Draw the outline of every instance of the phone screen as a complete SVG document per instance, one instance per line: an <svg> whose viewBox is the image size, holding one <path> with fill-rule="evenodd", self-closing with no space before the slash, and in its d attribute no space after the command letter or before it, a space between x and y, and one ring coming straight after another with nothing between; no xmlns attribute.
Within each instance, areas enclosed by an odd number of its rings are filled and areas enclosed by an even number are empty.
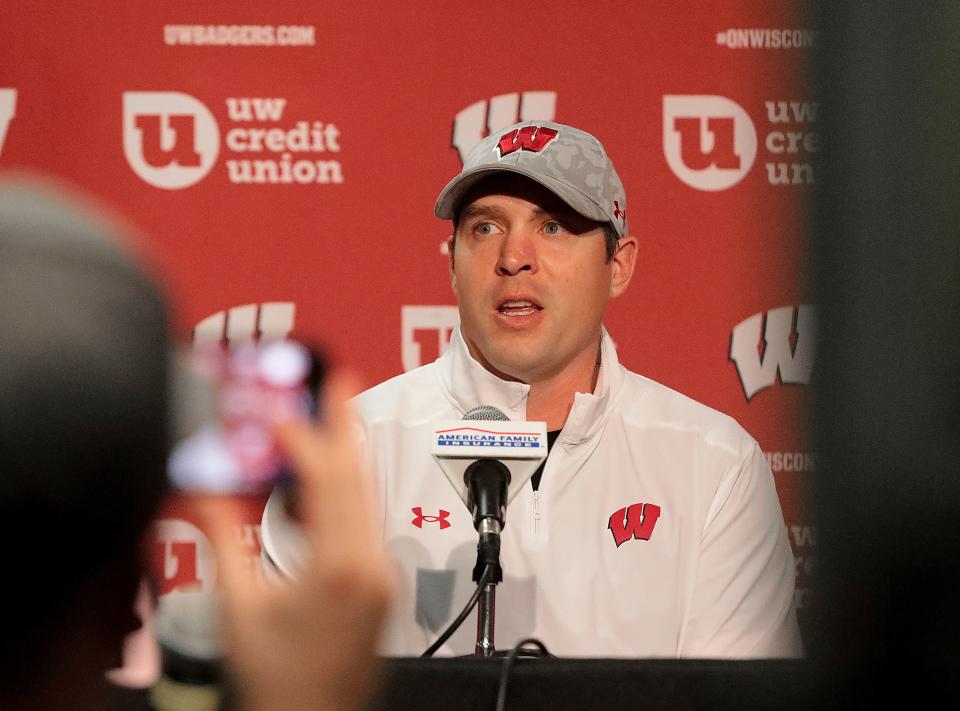
<svg viewBox="0 0 960 711"><path fill-rule="evenodd" d="M255 494L268 491L291 474L273 433L277 424L295 418L316 417L316 398L313 386L317 381L317 360L305 346L289 339L264 343L251 343L230 347L214 346L196 350L189 359L194 376L212 393L210 414L199 428L175 445L169 460L169 475L174 486L185 491L230 494Z"/></svg>

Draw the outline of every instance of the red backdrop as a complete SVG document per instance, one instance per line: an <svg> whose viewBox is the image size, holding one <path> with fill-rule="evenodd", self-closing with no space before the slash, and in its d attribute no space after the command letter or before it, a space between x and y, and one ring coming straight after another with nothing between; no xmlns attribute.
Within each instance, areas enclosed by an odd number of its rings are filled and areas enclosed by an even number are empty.
<svg viewBox="0 0 960 711"><path fill-rule="evenodd" d="M460 155L487 133L522 118L550 118L589 130L602 138L627 188L629 224L640 239L638 270L629 293L613 303L606 321L625 365L738 418L769 454L798 563L798 606L801 610L816 551L804 504L804 483L815 462L802 424L813 354L813 308L808 302L804 204L811 190L817 107L804 69L817 36L789 6L758 0L642 3L438 2L391 4L345 2L51 2L4 6L0 26L0 170L29 169L58 177L94 195L138 227L167 290L180 337L240 339L288 332L317 343L372 384L436 357L456 319L441 246L451 228L431 215L436 194L461 165ZM203 537L175 501L166 510L156 553L164 591L212 585L215 571ZM256 552L258 512L255 502L243 535Z"/></svg>

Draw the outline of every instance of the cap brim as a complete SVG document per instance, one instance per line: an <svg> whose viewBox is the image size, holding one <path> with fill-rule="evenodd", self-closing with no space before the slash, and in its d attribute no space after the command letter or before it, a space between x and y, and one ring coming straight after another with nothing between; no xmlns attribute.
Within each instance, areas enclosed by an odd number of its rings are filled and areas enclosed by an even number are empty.
<svg viewBox="0 0 960 711"><path fill-rule="evenodd" d="M577 213L598 222L611 223L617 230L617 226L612 216L608 214L594 201L578 190L564 183L519 166L504 165L494 166L487 165L463 172L452 179L441 192L435 204L435 215L442 219L453 219L457 207L469 191L482 180L492 174L505 172L519 174L540 184L555 194Z"/></svg>

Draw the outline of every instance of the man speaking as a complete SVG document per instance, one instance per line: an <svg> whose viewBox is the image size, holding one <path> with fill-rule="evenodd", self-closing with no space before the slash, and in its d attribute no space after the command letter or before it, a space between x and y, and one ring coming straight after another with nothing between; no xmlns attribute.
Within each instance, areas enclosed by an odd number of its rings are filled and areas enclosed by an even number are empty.
<svg viewBox="0 0 960 711"><path fill-rule="evenodd" d="M494 406L513 420L546 422L550 451L545 463L510 503L502 536L503 582L498 586L496 640L503 649L526 637L539 638L555 654L567 656L764 657L799 656L801 649L793 607L794 565L771 472L759 445L732 419L619 365L614 344L602 323L607 302L626 291L634 271L638 241L628 233L626 196L620 180L600 141L581 130L549 122L527 121L490 135L471 152L462 171L439 193L435 215L453 222L448 265L461 320L447 351L436 361L361 393L356 402L381 503L384 540L397 564L401 585L381 652L412 656L426 649L470 597L477 538L471 515L429 451L434 424L457 419L476 406ZM264 555L283 572L295 574L296 533L277 494L264 510ZM469 654L474 650L475 626L466 623L441 649L440 654Z"/></svg>

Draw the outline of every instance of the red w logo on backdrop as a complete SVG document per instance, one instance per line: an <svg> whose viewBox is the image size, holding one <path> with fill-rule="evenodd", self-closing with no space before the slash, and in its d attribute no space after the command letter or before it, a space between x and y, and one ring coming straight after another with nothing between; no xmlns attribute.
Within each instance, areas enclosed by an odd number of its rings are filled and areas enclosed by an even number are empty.
<svg viewBox="0 0 960 711"><path fill-rule="evenodd" d="M626 507L619 509L609 517L608 527L618 548L624 543L631 539L646 540L650 539L661 512L660 507L654 504L644 503L637 503Z"/></svg>
<svg viewBox="0 0 960 711"><path fill-rule="evenodd" d="M476 102L458 112L454 119L452 144L458 151L461 163L465 162L471 150L488 134L496 134L507 127L520 121L554 120L557 97L556 93L551 91L527 91L520 93L507 93Z"/></svg>
<svg viewBox="0 0 960 711"><path fill-rule="evenodd" d="M531 126L526 126L519 129L515 129L503 135L498 144L500 158L519 150L525 150L538 153L557 137L559 131L547 127Z"/></svg>

